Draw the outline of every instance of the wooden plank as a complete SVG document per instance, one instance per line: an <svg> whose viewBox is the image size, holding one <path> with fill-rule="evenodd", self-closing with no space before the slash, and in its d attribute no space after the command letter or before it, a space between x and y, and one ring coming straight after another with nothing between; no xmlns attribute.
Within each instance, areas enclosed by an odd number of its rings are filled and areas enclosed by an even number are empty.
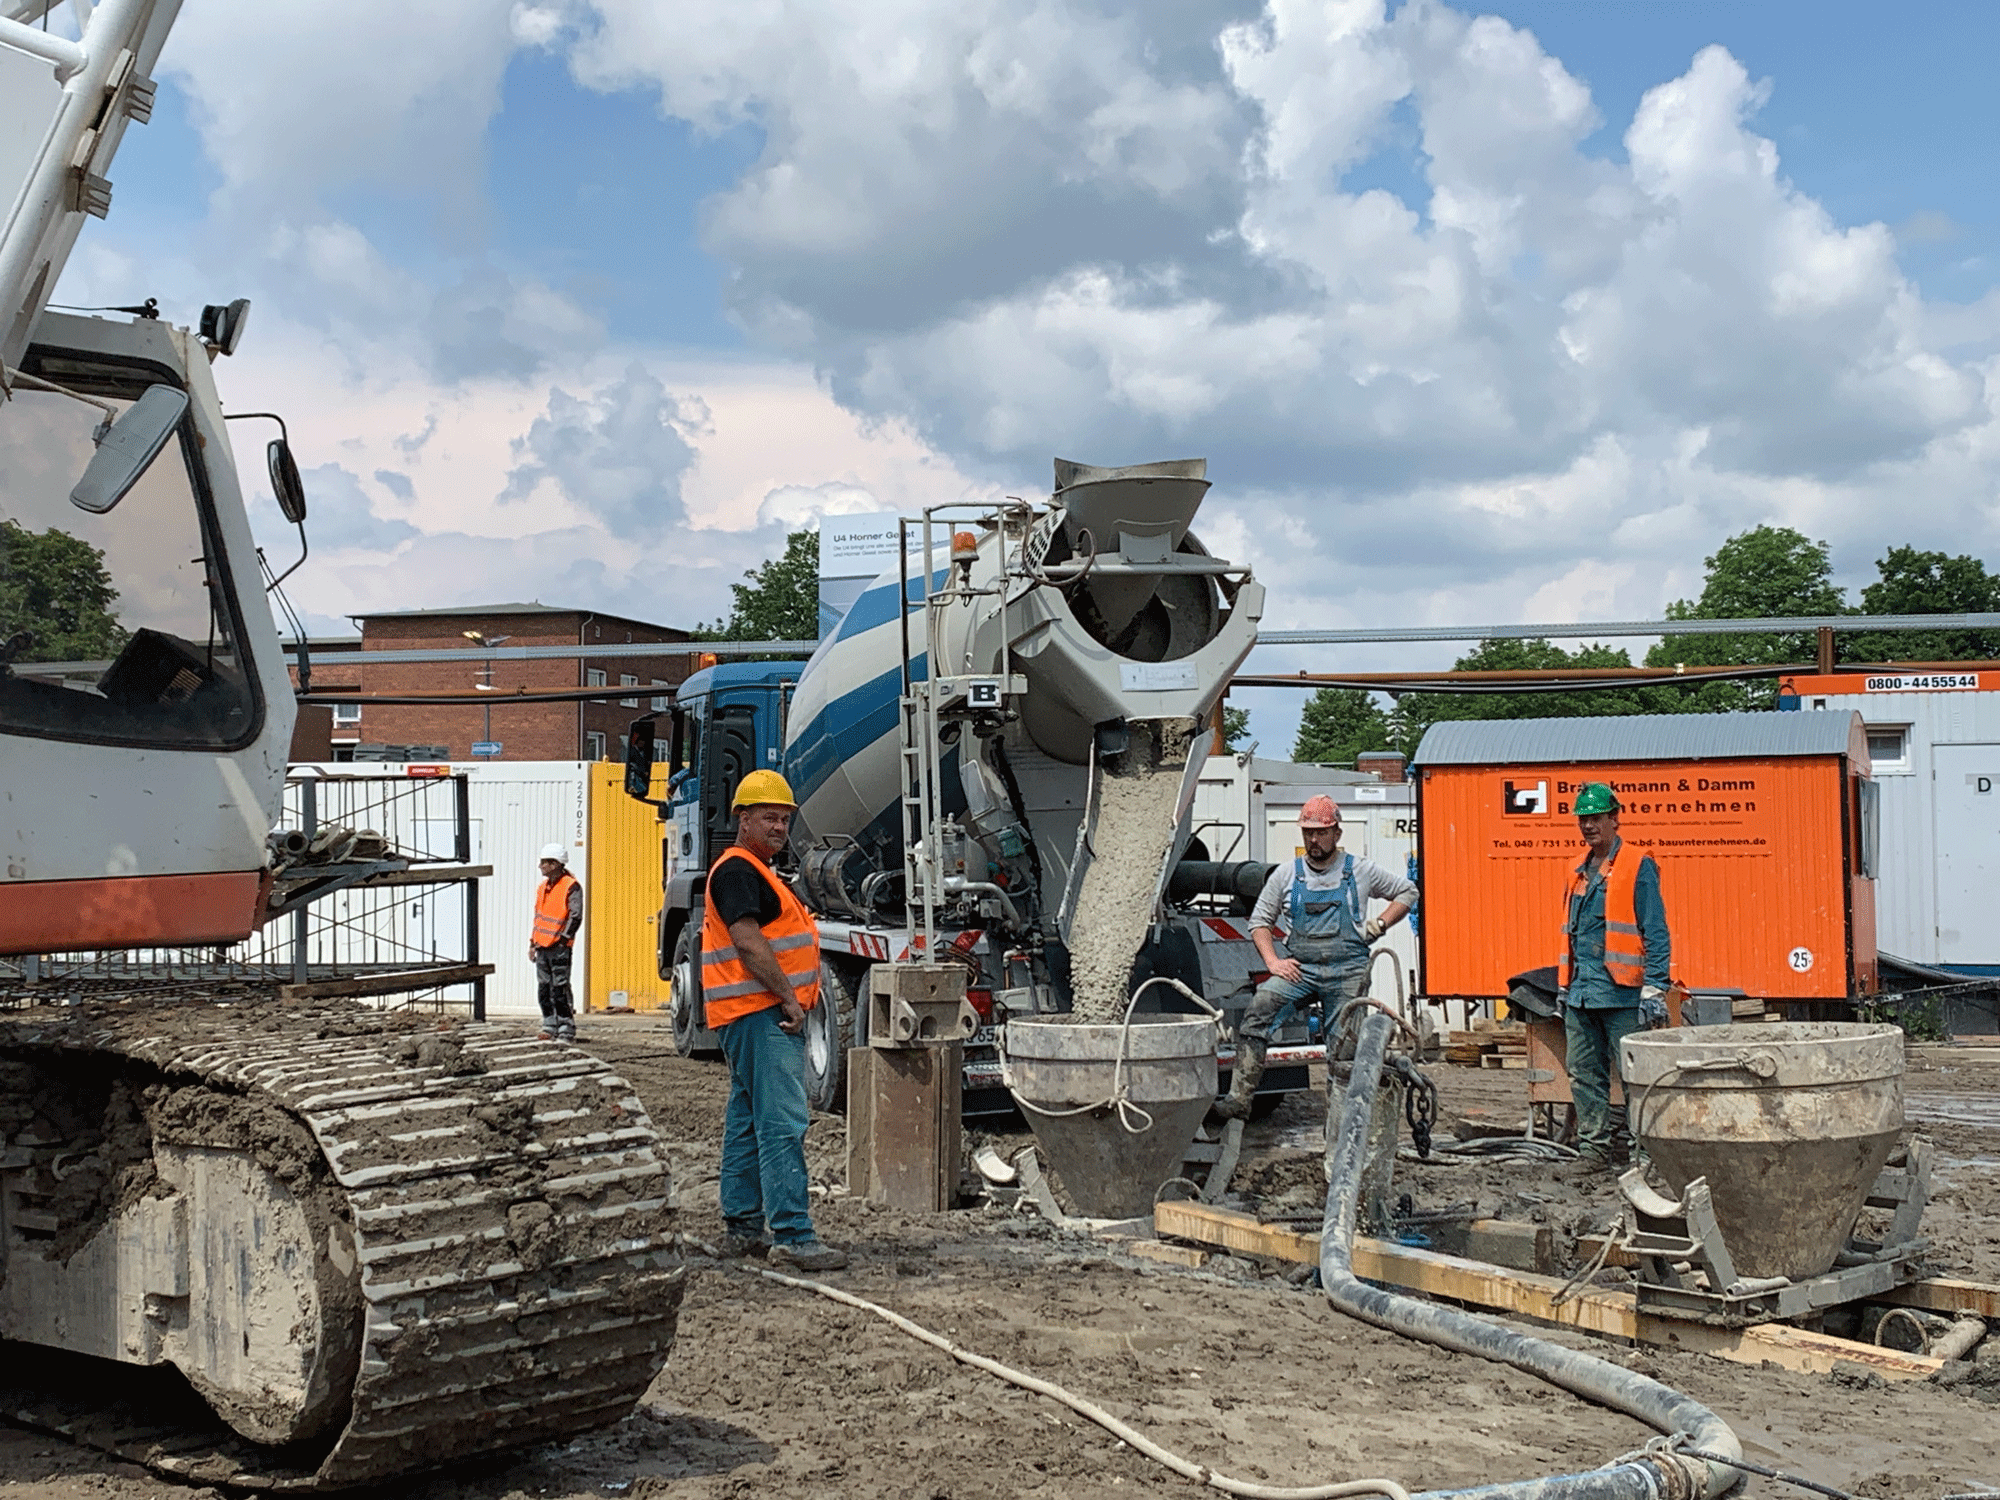
<svg viewBox="0 0 2000 1500"><path fill-rule="evenodd" d="M1183 1268L1198 1268L1206 1262L1209 1252L1193 1246L1166 1243L1158 1240L1141 1239L1122 1246L1127 1252L1142 1259Z"/></svg>
<svg viewBox="0 0 2000 1500"><path fill-rule="evenodd" d="M391 995L459 984L490 975L496 970L492 964L462 964L445 967L399 971L346 978L287 984L281 986L278 993L281 1000L294 1000Z"/></svg>
<svg viewBox="0 0 2000 1500"><path fill-rule="evenodd" d="M1559 1306L1553 1300L1564 1284L1560 1278L1523 1272L1363 1237L1355 1242L1352 1264L1356 1274L1366 1280L1556 1326L1571 1327L1613 1338L1704 1353L1745 1364L1772 1363L1804 1373L1828 1373L1839 1363L1859 1364L1892 1379L1926 1378L1942 1367L1942 1362L1778 1324L1764 1324L1734 1331L1639 1313L1632 1293L1589 1286ZM1317 1264L1318 1238L1263 1224L1241 1213L1178 1201L1156 1204L1155 1225L1160 1235L1219 1245L1238 1252Z"/></svg>
<svg viewBox="0 0 2000 1500"><path fill-rule="evenodd" d="M1948 1278L1927 1278L1878 1295L1868 1300L1923 1309L1943 1313L1972 1310L1989 1319L2000 1318L2000 1285L1996 1285Z"/></svg>

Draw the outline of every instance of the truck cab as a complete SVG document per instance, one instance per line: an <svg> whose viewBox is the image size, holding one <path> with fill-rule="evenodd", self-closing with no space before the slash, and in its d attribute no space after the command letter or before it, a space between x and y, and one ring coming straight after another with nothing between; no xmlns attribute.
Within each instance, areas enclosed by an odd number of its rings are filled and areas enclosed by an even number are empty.
<svg viewBox="0 0 2000 1500"><path fill-rule="evenodd" d="M684 1052L714 1050L718 1045L683 999L695 992L690 980L699 956L702 892L708 868L735 836L735 818L730 805L739 781L752 769L781 769L787 712L802 666L801 662L718 663L701 669L681 683L665 726L650 718L635 723L627 787L638 795L650 794L650 766L657 761L671 767L665 800L660 803L664 900L658 925L658 973L672 984L671 1014L677 1046ZM668 739L663 754L657 741L663 726Z"/></svg>

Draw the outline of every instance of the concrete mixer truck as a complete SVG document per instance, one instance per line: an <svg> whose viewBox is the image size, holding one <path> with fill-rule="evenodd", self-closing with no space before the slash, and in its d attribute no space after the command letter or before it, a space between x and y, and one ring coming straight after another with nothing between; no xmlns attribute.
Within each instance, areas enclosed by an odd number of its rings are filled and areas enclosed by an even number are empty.
<svg viewBox="0 0 2000 1500"><path fill-rule="evenodd" d="M656 760L674 766L664 801L665 898L657 938L678 1048L691 1055L719 1045L701 1023L698 950L704 874L734 832L729 800L751 768L782 769L798 798L790 877L822 926L824 1004L808 1016L807 1083L816 1108L841 1104L846 1048L866 1044L868 967L917 957L964 964L980 1026L966 1050L964 1107L973 1114L1008 1107L992 1035L1011 1014L1119 1012L1145 978L1170 975L1229 1013L1240 1013L1264 973L1244 920L1270 866L1227 858L1241 834L1193 824L1193 792L1225 685L1254 643L1265 595L1247 567L1209 555L1189 527L1209 485L1203 459L1104 469L1060 460L1047 503L939 508L905 524L904 559L865 591L808 662L720 663L687 678L666 726L649 716L632 725L627 791L648 797ZM1306 1065L1320 1054L1300 1029L1273 1050L1264 1088L1273 1096L1307 1085ZM1141 1005L1188 1008L1168 986L1152 986Z"/></svg>

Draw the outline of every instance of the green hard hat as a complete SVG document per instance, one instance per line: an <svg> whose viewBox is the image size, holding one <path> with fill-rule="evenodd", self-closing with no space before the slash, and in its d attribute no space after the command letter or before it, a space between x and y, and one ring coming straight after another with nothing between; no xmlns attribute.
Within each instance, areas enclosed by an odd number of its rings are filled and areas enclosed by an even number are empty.
<svg viewBox="0 0 2000 1500"><path fill-rule="evenodd" d="M1619 803L1612 789L1604 783L1592 782L1583 786L1577 795L1574 805L1574 812L1579 816L1608 813L1618 811Z"/></svg>

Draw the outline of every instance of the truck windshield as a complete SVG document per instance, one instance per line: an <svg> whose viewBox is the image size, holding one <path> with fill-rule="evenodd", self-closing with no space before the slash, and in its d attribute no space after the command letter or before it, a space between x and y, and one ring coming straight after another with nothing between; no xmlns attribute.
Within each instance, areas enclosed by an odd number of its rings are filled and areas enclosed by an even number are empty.
<svg viewBox="0 0 2000 1500"><path fill-rule="evenodd" d="M69 494L90 461L103 411L70 396L17 387L0 405L0 733L102 743L223 748L245 743L256 728L258 699L240 648L212 506L192 462L197 448L189 419L136 485L109 514L93 515L70 505ZM31 371L123 410L160 376L103 363L30 354Z"/></svg>

